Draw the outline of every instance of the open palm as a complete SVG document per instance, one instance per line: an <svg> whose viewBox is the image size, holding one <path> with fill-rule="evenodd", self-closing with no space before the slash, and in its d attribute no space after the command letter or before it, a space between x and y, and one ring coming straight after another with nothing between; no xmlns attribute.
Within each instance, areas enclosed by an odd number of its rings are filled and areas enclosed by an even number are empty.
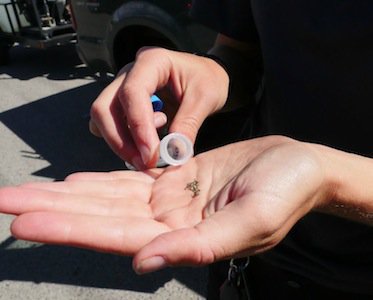
<svg viewBox="0 0 373 300"><path fill-rule="evenodd" d="M281 138L265 138L231 145L198 155L183 166L148 170L143 172L121 171L106 173L79 173L71 175L63 182L43 183L30 183L20 186L0 189L0 212L18 215L10 228L15 236L22 239L82 247L125 255L135 256L135 268L140 272L148 272L167 265L182 264L201 265L232 256L255 253L273 246L284 236L295 222L312 208L313 191L318 189L320 182L301 161L304 157L295 146L286 146L289 142ZM187 183L198 183L197 190L187 188ZM308 181L304 184L305 175Z"/></svg>

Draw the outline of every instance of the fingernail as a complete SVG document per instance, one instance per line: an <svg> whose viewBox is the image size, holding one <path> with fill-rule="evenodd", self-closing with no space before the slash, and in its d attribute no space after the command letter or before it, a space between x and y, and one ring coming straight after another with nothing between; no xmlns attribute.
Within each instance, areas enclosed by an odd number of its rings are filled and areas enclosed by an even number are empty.
<svg viewBox="0 0 373 300"><path fill-rule="evenodd" d="M140 152L143 164L143 165L147 165L147 164L151 158L151 154L150 150L147 146L143 145L141 145L137 148L139 148L139 152Z"/></svg>
<svg viewBox="0 0 373 300"><path fill-rule="evenodd" d="M132 165L134 166L136 170L142 170L146 167L145 166L142 159L138 156L137 156L132 159Z"/></svg>
<svg viewBox="0 0 373 300"><path fill-rule="evenodd" d="M154 126L157 128L164 126L167 122L167 116L162 113L158 113L154 115Z"/></svg>
<svg viewBox="0 0 373 300"><path fill-rule="evenodd" d="M151 272L165 268L167 266L166 262L163 257L159 256L153 256L155 257L151 257L144 260L139 263L136 268L135 271L137 274L142 274Z"/></svg>

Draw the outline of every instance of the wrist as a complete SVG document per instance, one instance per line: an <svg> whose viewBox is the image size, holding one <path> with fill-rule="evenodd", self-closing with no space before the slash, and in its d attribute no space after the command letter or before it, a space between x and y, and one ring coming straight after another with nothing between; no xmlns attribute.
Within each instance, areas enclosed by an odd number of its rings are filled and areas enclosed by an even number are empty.
<svg viewBox="0 0 373 300"><path fill-rule="evenodd" d="M373 159L350 153L345 152L321 145L313 145L322 161L324 172L325 197L317 204L317 210L327 213L351 219L357 221L373 224Z"/></svg>
<svg viewBox="0 0 373 300"><path fill-rule="evenodd" d="M232 76L230 73L229 68L226 64L219 56L213 54L197 52L193 55L199 56L205 58L215 65L215 67L219 68L221 72L225 74L227 79L227 84L228 88L226 92L227 92L225 97L224 102L219 108L220 111L226 104L227 99L229 98L229 94L231 93L232 80ZM218 76L216 71L215 70L214 77Z"/></svg>
<svg viewBox="0 0 373 300"><path fill-rule="evenodd" d="M228 65L218 56L213 54L200 52L196 52L195 55L208 58L213 60L214 61L224 69L224 70L227 74L229 78L229 80L232 76L228 73L230 72L229 69Z"/></svg>

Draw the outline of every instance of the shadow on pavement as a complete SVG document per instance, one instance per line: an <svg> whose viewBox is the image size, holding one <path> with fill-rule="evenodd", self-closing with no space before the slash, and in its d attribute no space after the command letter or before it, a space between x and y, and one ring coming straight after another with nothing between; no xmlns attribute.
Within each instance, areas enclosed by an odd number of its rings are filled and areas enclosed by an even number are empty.
<svg viewBox="0 0 373 300"><path fill-rule="evenodd" d="M62 179L72 172L81 171L104 171L124 168L123 163L111 151L102 139L97 138L90 134L88 127L89 111L92 101L102 89L102 85L97 82L93 82L86 85L55 94L10 110L0 113L0 120L12 131L35 151L34 153L23 151L19 155L33 159L44 159L50 164L47 168L37 171L34 175L58 179Z"/></svg>
<svg viewBox="0 0 373 300"><path fill-rule="evenodd" d="M44 159L51 165L43 169L36 171L34 175L60 180L75 171L104 171L124 168L123 162L116 157L102 140L90 135L88 128L89 110L92 101L103 88L103 83L93 82L88 84L49 96L13 109L0 113L0 121L32 148L34 152L23 150L18 155L32 159ZM205 269L179 268L169 269L152 274L139 277L132 270L130 258L67 247L45 245L33 246L34 244L15 241L12 237L0 243L0 280L44 282L137 291L152 293L173 278L203 296L205 289ZM5 73L15 79L25 80L41 75L54 80L68 80L73 78L94 77L85 67L77 67L81 64L72 46L53 49L48 49L53 53L29 49L12 49L12 58L18 58L9 66L1 67L0 73ZM18 247L18 243L25 243L26 247Z"/></svg>
<svg viewBox="0 0 373 300"><path fill-rule="evenodd" d="M65 80L91 77L96 77L90 69L83 65L75 50L75 44L67 44L67 45L51 47L47 49L40 49L26 48L19 46L12 47L10 51L10 61L8 65L4 66L0 66L0 73L9 75L9 77L21 80L28 80L38 76L42 76L52 80Z"/></svg>
<svg viewBox="0 0 373 300"><path fill-rule="evenodd" d="M167 282L173 278L190 288L200 295L205 293L204 269L180 268L167 269L151 274L139 276L134 273L131 266L131 258L107 254L99 253L87 250L67 247L43 245L25 248L12 248L12 244L15 242L15 238L9 238L0 244L0 281L5 280L28 281L39 283L44 282L100 288L117 289L136 291L147 293L153 293Z"/></svg>

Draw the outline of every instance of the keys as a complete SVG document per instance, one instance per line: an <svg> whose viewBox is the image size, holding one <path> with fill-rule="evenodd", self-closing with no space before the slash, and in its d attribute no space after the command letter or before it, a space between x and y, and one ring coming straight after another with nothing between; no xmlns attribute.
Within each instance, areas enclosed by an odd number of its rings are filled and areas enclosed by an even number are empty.
<svg viewBox="0 0 373 300"><path fill-rule="evenodd" d="M244 261L239 261L237 264L234 259L231 259L228 274L228 278L225 282L221 288L220 293L220 300L250 300L249 283L245 271L249 264L249 257Z"/></svg>

